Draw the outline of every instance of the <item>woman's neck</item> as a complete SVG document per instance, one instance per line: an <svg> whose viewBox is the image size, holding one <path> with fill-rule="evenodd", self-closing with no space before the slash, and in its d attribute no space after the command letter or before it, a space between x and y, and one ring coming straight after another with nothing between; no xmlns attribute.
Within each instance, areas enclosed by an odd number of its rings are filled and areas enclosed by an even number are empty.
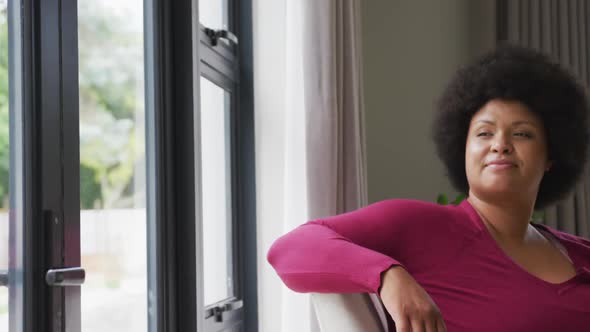
<svg viewBox="0 0 590 332"><path fill-rule="evenodd" d="M529 227L534 205L534 201L521 201L513 200L501 202L493 202L485 201L479 198L471 192L467 199L477 212L488 229L497 240L509 245L520 246L527 244L532 238L536 238L536 232L530 232L533 230Z"/></svg>

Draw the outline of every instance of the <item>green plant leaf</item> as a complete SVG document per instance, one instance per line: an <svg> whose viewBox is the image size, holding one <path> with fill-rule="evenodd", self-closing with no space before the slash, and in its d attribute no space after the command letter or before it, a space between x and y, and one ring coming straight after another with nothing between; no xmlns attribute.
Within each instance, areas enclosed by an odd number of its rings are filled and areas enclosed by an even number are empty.
<svg viewBox="0 0 590 332"><path fill-rule="evenodd" d="M467 196L464 194L459 194L452 203L453 205L457 205L461 203Z"/></svg>
<svg viewBox="0 0 590 332"><path fill-rule="evenodd" d="M446 195L444 194L439 194L437 198L437 203L442 205L446 205L448 204L448 200Z"/></svg>

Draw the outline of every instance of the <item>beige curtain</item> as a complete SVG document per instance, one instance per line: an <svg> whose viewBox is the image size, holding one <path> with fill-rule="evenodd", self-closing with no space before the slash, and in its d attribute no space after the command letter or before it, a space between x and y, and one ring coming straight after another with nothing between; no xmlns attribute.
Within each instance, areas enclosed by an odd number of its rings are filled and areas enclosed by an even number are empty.
<svg viewBox="0 0 590 332"><path fill-rule="evenodd" d="M497 0L498 41L507 41L540 50L550 55L572 71L586 87L590 87L590 2L583 0ZM546 209L545 224L590 239L590 173L587 167L583 176L576 186L572 195L560 202Z"/></svg>
<svg viewBox="0 0 590 332"><path fill-rule="evenodd" d="M360 5L360 0L304 0L303 52L305 113L306 119L307 188L309 218L312 219L344 213L367 205L367 185L364 110L363 104ZM379 300L375 295L359 294L314 294L313 300L322 331L383 331L386 325L385 314ZM336 313L346 311L346 316Z"/></svg>
<svg viewBox="0 0 590 332"><path fill-rule="evenodd" d="M306 0L303 60L304 70L304 87L306 118L307 173L309 218L313 219L324 216L339 214L367 205L365 140L362 92L362 81L360 31L360 0Z"/></svg>
<svg viewBox="0 0 590 332"><path fill-rule="evenodd" d="M359 0L255 0L253 4L254 24L254 73L256 145L257 215L259 330L266 332L318 332L319 328L309 294L296 293L286 288L266 261L266 254L271 244L276 238L311 219L338 214L366 205L367 199L361 76ZM322 295L314 302L316 309L318 302L328 304L321 312L336 312L331 309L346 309L351 302L364 310L352 311L344 317L337 315L335 321L343 323L359 312L371 312L367 307L368 295L353 297L342 296L343 307L337 307L339 301L327 303ZM347 327L338 331L353 331Z"/></svg>

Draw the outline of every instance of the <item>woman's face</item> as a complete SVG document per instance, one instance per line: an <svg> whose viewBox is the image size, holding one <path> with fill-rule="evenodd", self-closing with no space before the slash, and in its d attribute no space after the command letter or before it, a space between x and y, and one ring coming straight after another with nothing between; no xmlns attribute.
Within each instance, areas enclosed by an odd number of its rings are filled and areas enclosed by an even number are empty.
<svg viewBox="0 0 590 332"><path fill-rule="evenodd" d="M540 119L523 104L516 101L493 99L486 104L472 117L466 142L465 159L466 174L471 192L475 193L479 198L490 197L510 199L521 198L536 198L540 183L545 172L551 164L547 156L547 149L546 136L543 124Z"/></svg>

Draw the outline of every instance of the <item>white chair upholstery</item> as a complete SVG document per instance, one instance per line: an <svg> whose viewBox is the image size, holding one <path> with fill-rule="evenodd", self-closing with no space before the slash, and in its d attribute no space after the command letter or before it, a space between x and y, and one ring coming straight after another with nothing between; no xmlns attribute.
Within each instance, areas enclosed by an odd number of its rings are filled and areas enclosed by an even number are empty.
<svg viewBox="0 0 590 332"><path fill-rule="evenodd" d="M313 293L311 295L312 301L320 327L321 332L387 332L385 313L381 305L375 305L375 303L381 304L377 296L362 293L348 294L327 294Z"/></svg>

